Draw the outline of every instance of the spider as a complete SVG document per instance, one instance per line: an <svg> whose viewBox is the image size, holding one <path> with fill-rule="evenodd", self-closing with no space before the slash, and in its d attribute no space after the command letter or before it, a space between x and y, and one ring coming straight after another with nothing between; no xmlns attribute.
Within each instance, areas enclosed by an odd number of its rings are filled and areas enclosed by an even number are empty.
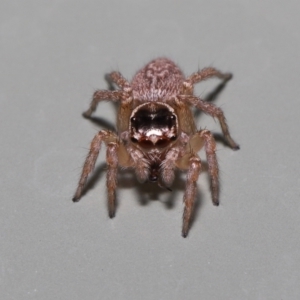
<svg viewBox="0 0 300 300"><path fill-rule="evenodd" d="M186 187L183 198L184 204L182 234L185 238L188 234L197 188L197 181L201 168L201 161L197 153L203 146L206 153L213 205L219 205L219 178L218 163L216 155L216 143L212 134L209 130L197 130L191 109L194 107L218 119L224 136L231 148L235 150L239 149L238 144L232 139L222 110L216 106L197 97L193 93L194 84L213 77L217 77L225 82L232 78L231 73L223 73L211 67L205 68L185 78L182 72L176 64L167 58L157 58L138 71L130 83L118 72L113 72L109 75L112 82L116 84L120 89L111 91L105 90L96 90L89 108L83 115L88 118L96 109L99 102L105 100L115 101L119 103L117 118L117 132L106 130L99 131L92 140L73 201L79 201L88 177L94 167L103 141L106 146L108 208L110 217L115 217L117 178L118 167L134 169L137 179L141 182L151 181L168 188L173 184L175 168L187 171Z"/></svg>

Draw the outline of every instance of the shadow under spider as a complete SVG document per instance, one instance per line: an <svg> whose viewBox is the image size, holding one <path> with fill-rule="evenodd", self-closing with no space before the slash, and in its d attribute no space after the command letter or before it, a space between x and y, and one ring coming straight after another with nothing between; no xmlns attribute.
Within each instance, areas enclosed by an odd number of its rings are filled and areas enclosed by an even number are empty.
<svg viewBox="0 0 300 300"><path fill-rule="evenodd" d="M172 190L170 191L163 187L158 186L156 183L149 182L141 183L137 180L134 173L132 169L122 170L119 169L118 178L118 188L123 189L131 189L135 192L135 196L141 206L145 206L152 201L159 201L164 205L166 209L172 209L175 205L175 199L178 199L177 195L180 191L182 195L185 190L186 180L186 173L178 171L176 172L174 181L172 185ZM92 189L96 186L97 182L101 180L102 174L106 172L106 163L102 163L97 166L92 174L88 180L82 194L82 197L86 195L88 191ZM202 196L201 190L197 186L197 190L193 210L190 222L190 230L197 219L199 215L202 202L201 200L203 195ZM202 171L207 173L207 163L203 161L202 166ZM118 214L119 198L117 195L116 204L116 214ZM160 200L163 194L165 194L164 200Z"/></svg>
<svg viewBox="0 0 300 300"><path fill-rule="evenodd" d="M159 201L163 203L166 209L172 209L175 205L175 199L178 199L177 195L181 191L181 195L185 190L186 182L186 172L176 171L174 181L171 187L171 191L163 187L159 187L157 183L149 182L141 183L137 180L133 171L129 169L127 170L123 170L119 173L121 177L118 186L121 188L134 189L137 198L140 205L145 206L152 201ZM192 214L189 227L191 229L194 223L197 219L199 215L202 202L201 200L203 195L197 186L197 190ZM202 166L202 171L207 173L207 163L203 161ZM164 200L160 200L162 195L165 195Z"/></svg>
<svg viewBox="0 0 300 300"><path fill-rule="evenodd" d="M164 200L160 200L165 206L166 208L170 209L174 207L174 203L175 195L180 191L184 191L185 187L185 180L176 174L175 178L170 190L162 186L159 186L157 183L148 181L144 183L138 182L134 173L132 170L128 169L129 170L124 170L120 172L120 180L118 186L121 188L130 189L134 188L136 192L136 196L138 200L141 205L147 205L151 201L159 200L162 195L166 196Z"/></svg>

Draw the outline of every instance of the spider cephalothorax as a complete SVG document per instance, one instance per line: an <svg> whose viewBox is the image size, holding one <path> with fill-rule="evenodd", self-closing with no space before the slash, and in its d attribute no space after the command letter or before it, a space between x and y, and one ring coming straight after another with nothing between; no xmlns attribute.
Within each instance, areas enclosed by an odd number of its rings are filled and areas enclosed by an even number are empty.
<svg viewBox="0 0 300 300"><path fill-rule="evenodd" d="M172 141L176 140L178 132L178 125L176 113L172 107L164 103L151 102L142 104L133 110L130 120L130 127L131 141L137 144L146 151L150 151L154 149L163 149L170 145Z"/></svg>
<svg viewBox="0 0 300 300"><path fill-rule="evenodd" d="M110 79L119 86L120 90L113 91L99 90L95 92L89 110L84 113L86 117L90 116L100 101L107 100L118 101L120 105L117 120L117 133L103 129L95 136L92 142L73 201L79 201L88 176L93 169L103 140L107 147L107 182L109 214L112 218L115 214L117 178L118 165L124 168L133 168L139 181L142 182L147 181L156 182L161 186L170 187L174 179L175 169L187 170L187 180L184 198L185 210L184 208L182 235L187 237L196 191L196 184L201 168L201 161L197 153L204 145L206 153L211 184L212 200L215 205L219 205L218 165L215 150L215 141L211 133L207 130L197 130L190 107L193 106L219 120L223 133L229 144L234 149L239 149L239 147L230 136L224 115L221 109L193 95L193 84L215 76L226 81L231 78L231 74L221 72L213 68L206 68L186 78L178 67L171 61L165 58L159 58L151 62L138 72L130 83L117 72L110 73Z"/></svg>

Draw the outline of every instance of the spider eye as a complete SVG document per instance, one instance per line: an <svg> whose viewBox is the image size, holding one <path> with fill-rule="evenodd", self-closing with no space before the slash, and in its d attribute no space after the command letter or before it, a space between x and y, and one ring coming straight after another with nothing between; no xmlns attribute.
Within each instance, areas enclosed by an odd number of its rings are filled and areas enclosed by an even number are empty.
<svg viewBox="0 0 300 300"><path fill-rule="evenodd" d="M131 140L133 143L137 143L138 141L136 138L132 137Z"/></svg>
<svg viewBox="0 0 300 300"><path fill-rule="evenodd" d="M136 122L136 117L132 117L131 120L131 122Z"/></svg>

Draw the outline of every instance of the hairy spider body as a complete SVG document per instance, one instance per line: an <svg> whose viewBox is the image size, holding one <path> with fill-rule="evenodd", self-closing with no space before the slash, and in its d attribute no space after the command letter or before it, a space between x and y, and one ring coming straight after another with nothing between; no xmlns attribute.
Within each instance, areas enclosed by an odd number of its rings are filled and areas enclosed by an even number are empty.
<svg viewBox="0 0 300 300"><path fill-rule="evenodd" d="M117 133L102 129L94 138L90 147L73 201L79 201L88 176L93 169L100 150L102 140L106 145L108 204L110 218L115 215L117 176L118 165L125 168L133 168L139 181L143 182L147 181L156 182L161 186L170 187L174 179L174 172L176 168L187 171L186 189L184 195L184 206L182 234L185 238L188 233L196 192L196 184L201 168L201 161L197 153L204 145L206 153L211 185L212 200L215 205L219 205L218 164L215 152L216 146L214 138L208 130L197 130L191 109L191 105L218 119L224 135L230 146L234 149L239 149L239 147L230 136L223 112L220 108L193 95L193 84L212 77L217 77L226 81L233 77L228 73L223 73L213 68L206 68L197 72L186 78L181 71L171 60L164 58L159 58L152 61L137 73L130 84L119 72L110 73L110 79L121 89L114 91L99 90L95 92L89 109L84 113L84 117L90 117L95 110L99 102L105 100L118 101L120 105L117 120Z"/></svg>

